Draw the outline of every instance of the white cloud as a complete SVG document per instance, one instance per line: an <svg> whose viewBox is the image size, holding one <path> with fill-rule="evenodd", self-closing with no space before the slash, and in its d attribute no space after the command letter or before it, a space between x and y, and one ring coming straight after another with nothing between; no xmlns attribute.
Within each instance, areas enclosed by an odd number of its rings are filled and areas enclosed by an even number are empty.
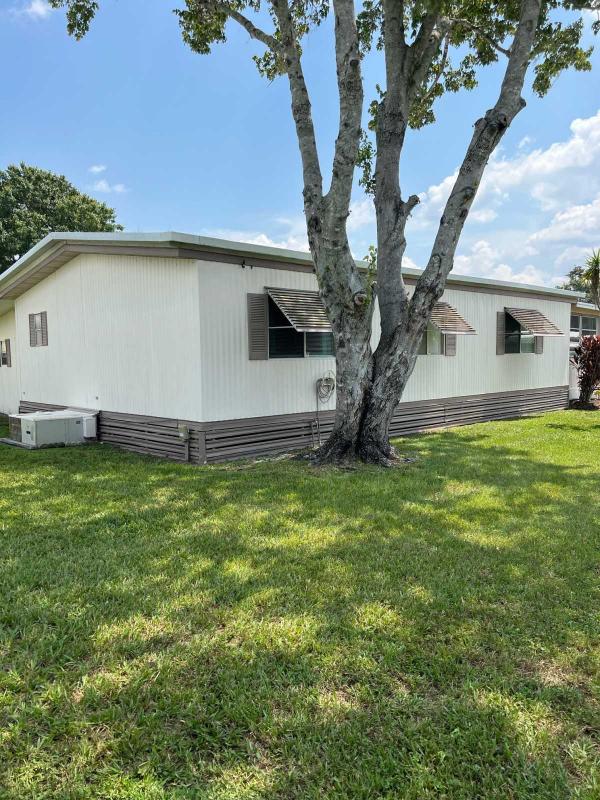
<svg viewBox="0 0 600 800"><path fill-rule="evenodd" d="M51 14L53 10L45 0L31 0L26 5L15 7L11 9L12 13L21 16L26 16L31 19L38 20L45 19Z"/></svg>
<svg viewBox="0 0 600 800"><path fill-rule="evenodd" d="M205 230L204 235L257 245L307 252L309 248L305 229L299 231L292 220L277 220L276 224L287 226L287 230L283 231L280 236L268 234L264 232L222 228Z"/></svg>
<svg viewBox="0 0 600 800"><path fill-rule="evenodd" d="M469 218L472 222L485 223L491 222L497 218L498 212L491 208L484 208L480 210L475 210L471 212Z"/></svg>
<svg viewBox="0 0 600 800"><path fill-rule="evenodd" d="M455 259L453 274L470 275L506 281L537 285L542 285L546 282L543 273L533 265L529 264L518 269L514 269L508 264L503 262L501 254L488 240L479 240L473 244L468 253L458 255Z"/></svg>
<svg viewBox="0 0 600 800"><path fill-rule="evenodd" d="M127 191L127 187L121 183L111 184L105 179L100 179L93 184L92 190L99 193L124 193Z"/></svg>
<svg viewBox="0 0 600 800"><path fill-rule="evenodd" d="M565 196L582 200L584 194L592 188L600 189L600 173L589 168L595 166L600 158L600 111L595 115L585 119L575 119L570 125L571 135L566 141L554 143L544 149L538 148L526 153L518 152L513 158L497 153L490 161L481 183L476 203L487 210L490 203L497 209L511 197L514 190L520 190L536 201L542 211L556 210L564 201ZM456 171L438 184L430 186L421 196L421 208L415 210L415 221L419 227L430 227L437 221L456 178ZM474 209L469 219L476 213Z"/></svg>
<svg viewBox="0 0 600 800"><path fill-rule="evenodd" d="M519 142L517 146L519 150L520 149L523 149L527 147L531 144L533 143L534 139L526 134Z"/></svg>
<svg viewBox="0 0 600 800"><path fill-rule="evenodd" d="M564 249L556 258L554 263L558 267L565 266L569 270L574 266L583 264L585 260L590 254L590 248L576 245L572 245Z"/></svg>
<svg viewBox="0 0 600 800"><path fill-rule="evenodd" d="M373 202L371 198L367 197L361 200L356 200L351 203L350 210L350 215L347 224L347 231L352 232L375 223L375 211Z"/></svg>
<svg viewBox="0 0 600 800"><path fill-rule="evenodd" d="M543 228L532 235L529 241L536 242L560 242L574 239L591 243L597 242L600 237L600 193L591 203L574 205L556 213L548 226Z"/></svg>
<svg viewBox="0 0 600 800"><path fill-rule="evenodd" d="M106 165L103 165L99 164L97 165L93 165L89 167L88 171L91 173L95 174L99 174L103 172L107 169Z"/></svg>

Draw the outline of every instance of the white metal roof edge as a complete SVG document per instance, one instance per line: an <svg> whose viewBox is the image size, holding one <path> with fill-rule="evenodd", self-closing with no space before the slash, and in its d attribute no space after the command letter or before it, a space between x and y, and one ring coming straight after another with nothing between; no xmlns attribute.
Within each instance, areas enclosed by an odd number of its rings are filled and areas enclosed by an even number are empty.
<svg viewBox="0 0 600 800"><path fill-rule="evenodd" d="M37 259L55 246L66 244L74 244L111 243L125 245L169 246L188 245L206 252L226 252L242 257L250 257L255 256L267 260L291 263L313 265L310 253L269 246L259 245L191 234L169 231L167 232L136 233L124 232L107 233L83 232L54 232L47 235L0 276L0 289L18 275L34 266ZM474 287L505 289L509 292L544 294L579 303L584 294L569 290L455 274L451 273L448 278L448 285L466 285ZM403 274L410 277L418 278L422 271L417 269L405 268ZM358 265L366 268L366 262L357 261Z"/></svg>

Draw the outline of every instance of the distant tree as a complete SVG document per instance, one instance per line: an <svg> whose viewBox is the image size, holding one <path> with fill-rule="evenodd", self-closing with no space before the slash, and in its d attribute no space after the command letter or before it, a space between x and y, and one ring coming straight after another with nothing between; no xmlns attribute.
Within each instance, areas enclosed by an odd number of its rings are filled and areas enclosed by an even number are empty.
<svg viewBox="0 0 600 800"><path fill-rule="evenodd" d="M111 232L124 229L116 223L115 211L107 205L80 192L63 176L22 163L8 166L6 170L0 172L0 273L4 271L41 239L52 231Z"/></svg>
<svg viewBox="0 0 600 800"><path fill-rule="evenodd" d="M600 250L594 250L586 261L583 276L589 288L589 295L592 301L600 311Z"/></svg>
<svg viewBox="0 0 600 800"><path fill-rule="evenodd" d="M571 360L577 370L580 393L579 403L583 405L590 405L593 394L600 386L600 336L585 336L574 350Z"/></svg>
<svg viewBox="0 0 600 800"><path fill-rule="evenodd" d="M595 304L600 310L600 250L593 250L591 255L587 259L584 266L574 266L567 274L567 280L557 287L560 288L585 293L586 301Z"/></svg>
<svg viewBox="0 0 600 800"><path fill-rule="evenodd" d="M587 302L592 302L589 293L589 285L584 276L585 272L585 268L581 266L575 266L567 273L566 280L557 286L557 288L584 293L585 293Z"/></svg>
<svg viewBox="0 0 600 800"><path fill-rule="evenodd" d="M196 53L205 54L227 39L228 25L238 25L261 46L253 61L268 80L284 75L289 85L291 108L302 165L304 209L308 240L321 296L333 329L336 355L336 413L332 433L317 455L321 463L356 459L388 465L397 457L388 437L390 422L416 364L419 348L435 305L444 292L461 234L488 163L512 122L526 105L522 95L528 69L532 66L533 90L542 97L564 69L590 70L591 48L581 46L585 16L580 12L600 9L600 0L360 0L191 0L179 0L178 16L184 42ZM435 122L436 102L445 94L476 87L479 71L501 60L504 64L493 74L498 83L492 106L473 121L472 135L439 221L425 269L410 294L403 279L407 221L420 197L402 192L400 166L407 130ZM332 16L330 54L336 60L338 129L336 140L326 144L322 151L334 153L325 170L318 146L310 95L304 72L306 35ZM376 282L371 270L361 271L353 258L346 230L357 165L361 184L372 197L377 225ZM66 8L67 31L79 39L86 34L103 0L50 0L50 6ZM367 53L381 60L382 79L371 102L365 109L362 64ZM381 335L375 352L370 347L375 304L379 304ZM442 130L428 160L444 149L445 134ZM600 21L590 18L595 32L600 28Z"/></svg>

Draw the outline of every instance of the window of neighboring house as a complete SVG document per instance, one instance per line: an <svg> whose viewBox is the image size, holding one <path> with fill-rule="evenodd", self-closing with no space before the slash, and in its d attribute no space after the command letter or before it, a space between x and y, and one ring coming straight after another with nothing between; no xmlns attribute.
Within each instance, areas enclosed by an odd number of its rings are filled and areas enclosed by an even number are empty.
<svg viewBox="0 0 600 800"><path fill-rule="evenodd" d="M426 332L423 336L418 351L418 355L441 355L443 351L443 344L441 331L432 325L428 325Z"/></svg>
<svg viewBox="0 0 600 800"><path fill-rule="evenodd" d="M581 316L581 336L595 336L597 333L597 321L595 317L587 316Z"/></svg>
<svg viewBox="0 0 600 800"><path fill-rule="evenodd" d="M282 312L270 296L268 300L269 318L269 358L297 358L334 356L333 334L329 332L324 333L312 332L303 333L296 330Z"/></svg>
<svg viewBox="0 0 600 800"><path fill-rule="evenodd" d="M505 351L507 354L530 353L535 353L535 336L523 331L520 325L510 314L505 313Z"/></svg>
<svg viewBox="0 0 600 800"><path fill-rule="evenodd" d="M571 320L570 329L572 336L571 338L598 334L598 327L597 318L592 316L571 315Z"/></svg>

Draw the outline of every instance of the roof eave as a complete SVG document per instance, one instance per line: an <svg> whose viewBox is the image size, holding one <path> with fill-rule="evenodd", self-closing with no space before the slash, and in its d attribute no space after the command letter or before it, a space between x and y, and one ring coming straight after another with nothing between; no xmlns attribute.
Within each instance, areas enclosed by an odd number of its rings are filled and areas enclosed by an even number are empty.
<svg viewBox="0 0 600 800"><path fill-rule="evenodd" d="M82 246L109 244L123 247L134 246L181 248L207 253L226 253L241 259L259 258L264 261L269 261L313 267L312 256L308 253L261 245L250 244L169 231L156 233L89 233L57 232L48 234L0 276L0 299L5 289L28 272L34 271L44 257L64 246L75 252L78 244ZM532 294L543 294L557 299L568 300L577 305L584 295L574 291L453 274L448 277L448 288L464 286L507 290L507 293ZM402 273L409 278L418 279L423 271L412 268L405 268ZM357 261L357 267L367 269L367 264L363 261ZM78 254L73 252L71 258Z"/></svg>

